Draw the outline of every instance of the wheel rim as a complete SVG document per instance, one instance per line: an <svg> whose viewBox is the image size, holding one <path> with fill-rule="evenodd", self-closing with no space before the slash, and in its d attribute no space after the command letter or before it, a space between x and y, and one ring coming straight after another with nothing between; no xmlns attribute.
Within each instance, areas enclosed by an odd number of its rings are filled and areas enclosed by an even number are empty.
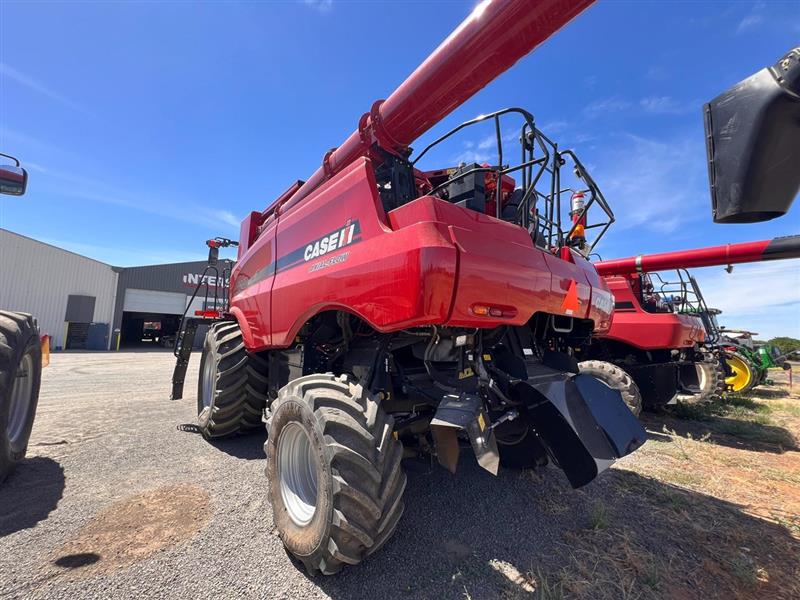
<svg viewBox="0 0 800 600"><path fill-rule="evenodd" d="M210 408L213 403L214 390L216 381L216 362L210 353L205 356L202 376L203 388L202 398L203 408Z"/></svg>
<svg viewBox="0 0 800 600"><path fill-rule="evenodd" d="M726 361L732 372L732 376L726 377L725 382L735 393L746 388L752 378L752 374L751 370L744 360L736 356L731 355L726 357Z"/></svg>
<svg viewBox="0 0 800 600"><path fill-rule="evenodd" d="M300 526L305 526L311 521L316 511L317 497L317 460L307 433L299 423L291 422L285 426L280 435L277 447L278 474L281 496L288 513L293 522Z"/></svg>
<svg viewBox="0 0 800 600"><path fill-rule="evenodd" d="M16 373L11 393L9 416L7 429L9 440L15 445L21 438L27 422L28 413L30 406L33 387L33 357L29 354L24 354Z"/></svg>
<svg viewBox="0 0 800 600"><path fill-rule="evenodd" d="M708 380L709 380L706 368L706 365L702 365L698 364L696 368L698 376L698 386L702 393L707 390Z"/></svg>

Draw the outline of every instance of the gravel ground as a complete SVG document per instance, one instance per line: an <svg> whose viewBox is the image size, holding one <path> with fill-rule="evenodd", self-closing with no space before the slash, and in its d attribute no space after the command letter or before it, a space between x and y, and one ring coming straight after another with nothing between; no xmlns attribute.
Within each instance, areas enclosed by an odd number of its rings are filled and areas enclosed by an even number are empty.
<svg viewBox="0 0 800 600"><path fill-rule="evenodd" d="M472 456L463 456L456 476L418 460L407 463L406 511L392 540L376 555L337 576L309 578L286 554L273 528L264 475L263 433L212 444L179 425L193 423L198 359L194 356L187 379L186 399L169 402L169 383L174 360L169 352L83 353L56 354L44 374L38 412L27 459L0 489L0 598L31 598L194 597L335 598L492 598L525 593L529 574L560 569L559 554L571 532L596 525L598 501L613 497L613 514L647 525L648 513L640 510L635 495L619 493L619 489L635 489L641 476L621 466L582 490L572 491L560 471L550 466L537 474L502 472L495 478L478 468ZM658 550L660 540L644 541Z"/></svg>

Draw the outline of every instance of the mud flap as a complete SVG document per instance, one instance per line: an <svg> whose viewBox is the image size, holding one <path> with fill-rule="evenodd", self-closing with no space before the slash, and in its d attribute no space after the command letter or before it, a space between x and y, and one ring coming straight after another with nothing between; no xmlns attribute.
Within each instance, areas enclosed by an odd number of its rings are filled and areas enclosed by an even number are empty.
<svg viewBox="0 0 800 600"><path fill-rule="evenodd" d="M438 462L443 466L455 474L459 454L458 431L467 431L473 451L480 466L496 476L499 465L499 454L495 436L491 428L480 397L469 394L461 395L448 395L443 398L431 423L431 428L436 445Z"/></svg>
<svg viewBox="0 0 800 600"><path fill-rule="evenodd" d="M566 475L572 486L576 488L587 484L618 459L634 451L646 441L646 431L624 403L620 394L593 377L586 375L574 375L542 368L538 375L517 383L511 389L512 398L524 403L533 430Z"/></svg>

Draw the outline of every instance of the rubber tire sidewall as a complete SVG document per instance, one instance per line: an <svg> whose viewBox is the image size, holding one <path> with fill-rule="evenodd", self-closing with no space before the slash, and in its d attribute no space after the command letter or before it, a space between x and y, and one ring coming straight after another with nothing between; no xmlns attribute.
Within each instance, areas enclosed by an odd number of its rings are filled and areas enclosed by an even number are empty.
<svg viewBox="0 0 800 600"><path fill-rule="evenodd" d="M289 552L301 559L314 556L321 549L321 544L328 540L330 535L330 525L333 519L333 479L331 469L331 459L328 455L323 433L313 412L309 406L300 400L293 398L280 403L272 414L270 421L268 439L266 443L268 485L275 527L282 533L283 542ZM277 451L281 433L289 423L299 423L304 430L316 455L317 495L315 512L310 522L304 526L297 525L291 518L285 506L280 488Z"/></svg>
<svg viewBox="0 0 800 600"><path fill-rule="evenodd" d="M215 376L213 380L215 386L218 373L219 358L216 349L212 336L207 334L205 339L200 361L197 394L197 414L198 424L204 431L207 426L212 414L216 397L216 389L212 390L211 402L206 415L201 414L204 410L203 401L204 368L207 361L211 360L215 361Z"/></svg>
<svg viewBox="0 0 800 600"><path fill-rule="evenodd" d="M0 483L4 480L25 456L35 418L41 382L42 358L40 341L36 327L21 327L23 336L27 335L27 339L18 340L17 346L12 354L8 372L3 374L4 381L0 381L0 448ZM33 359L33 367L30 376L34 378L27 413L27 419L19 439L16 444L12 444L8 436L8 429L11 395L17 371L23 357L27 354L31 354Z"/></svg>
<svg viewBox="0 0 800 600"><path fill-rule="evenodd" d="M643 398L640 389L631 375L621 367L612 363L605 361L590 360L579 363L579 367L581 374L585 374L593 377L609 387L610 388L620 392L623 400L634 416L639 418L643 407ZM633 406L625 400L624 394L628 394L631 397L634 404ZM625 385L621 378L626 376L630 381L630 385ZM608 366L608 370L599 368L598 362Z"/></svg>

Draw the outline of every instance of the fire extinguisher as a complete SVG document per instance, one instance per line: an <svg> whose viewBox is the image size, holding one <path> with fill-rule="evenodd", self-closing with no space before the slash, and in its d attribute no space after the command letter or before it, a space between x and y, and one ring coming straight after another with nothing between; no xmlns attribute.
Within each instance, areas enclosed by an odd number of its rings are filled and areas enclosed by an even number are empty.
<svg viewBox="0 0 800 600"><path fill-rule="evenodd" d="M570 235L570 241L571 245L583 253L586 249L586 240L585 236L586 218L584 211L586 205L584 192L578 191L572 194L570 207L571 205L570 215L573 225L572 231Z"/></svg>

